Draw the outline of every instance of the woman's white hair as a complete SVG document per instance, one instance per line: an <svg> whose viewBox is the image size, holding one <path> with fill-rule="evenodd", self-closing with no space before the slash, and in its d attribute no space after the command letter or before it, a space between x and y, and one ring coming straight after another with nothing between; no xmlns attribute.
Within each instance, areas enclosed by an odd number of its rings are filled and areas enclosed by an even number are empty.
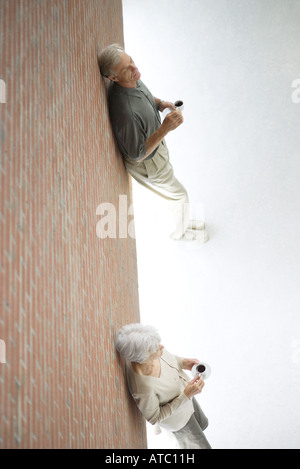
<svg viewBox="0 0 300 469"><path fill-rule="evenodd" d="M116 335L115 342L117 351L127 360L132 362L141 363L147 360L150 355L158 350L161 340L161 338L157 331L154 327L147 325L143 325L139 323L134 323L122 327Z"/></svg>

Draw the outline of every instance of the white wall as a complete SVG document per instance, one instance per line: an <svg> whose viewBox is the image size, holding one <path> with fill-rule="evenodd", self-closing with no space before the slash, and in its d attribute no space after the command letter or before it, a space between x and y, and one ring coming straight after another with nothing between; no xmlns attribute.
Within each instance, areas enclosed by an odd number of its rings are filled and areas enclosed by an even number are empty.
<svg viewBox="0 0 300 469"><path fill-rule="evenodd" d="M300 78L299 46L300 42L300 0L123 0L126 50L132 55L142 74L142 79L157 98L172 100L184 99L184 125L166 137L177 177L184 183L194 204L203 204L210 241L199 249L193 250L173 245L167 238L165 202L134 183L134 204L138 252L141 314L142 322L156 325L160 330L165 347L175 353L208 361L214 370L198 400L211 421L206 435L214 448L300 448L300 401L299 396L300 374L300 141L300 103L292 97L294 81ZM149 437L149 447L172 447L163 437Z"/></svg>

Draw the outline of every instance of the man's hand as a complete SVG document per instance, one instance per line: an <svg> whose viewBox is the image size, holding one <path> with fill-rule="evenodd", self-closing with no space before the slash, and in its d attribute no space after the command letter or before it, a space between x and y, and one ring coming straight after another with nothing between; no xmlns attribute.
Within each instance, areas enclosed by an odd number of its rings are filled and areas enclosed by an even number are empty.
<svg viewBox="0 0 300 469"><path fill-rule="evenodd" d="M166 116L162 124L162 126L165 130L167 133L174 130L178 127L183 123L183 118L182 114L180 110L175 110L166 115Z"/></svg>
<svg viewBox="0 0 300 469"><path fill-rule="evenodd" d="M166 109L168 108L172 110L175 110L176 109L174 104L172 102L162 101L161 102L161 103L159 107L159 110L162 112Z"/></svg>
<svg viewBox="0 0 300 469"><path fill-rule="evenodd" d="M174 110L166 116L163 122L156 132L149 137L146 141L146 152L145 156L139 159L138 161L142 161L150 155L161 142L167 134L171 131L175 129L183 123L183 119L181 111L177 110Z"/></svg>

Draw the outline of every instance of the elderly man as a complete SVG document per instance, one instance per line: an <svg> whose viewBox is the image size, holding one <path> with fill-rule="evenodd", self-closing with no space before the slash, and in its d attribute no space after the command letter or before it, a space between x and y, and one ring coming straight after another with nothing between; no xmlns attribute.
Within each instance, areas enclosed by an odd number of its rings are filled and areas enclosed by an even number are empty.
<svg viewBox="0 0 300 469"><path fill-rule="evenodd" d="M208 238L203 222L189 221L189 200L185 187L175 178L172 166L169 161L169 155L165 140L166 135L184 123L182 113L176 109L173 103L161 100L153 96L141 80L141 75L133 60L119 44L111 44L98 54L98 61L101 74L111 81L108 93L109 110L111 122L114 134L123 157L125 166L129 174L140 183L171 202L174 222L174 230L171 235L171 239L200 243L205 242ZM159 113L168 108L172 111L167 114L162 123Z"/></svg>

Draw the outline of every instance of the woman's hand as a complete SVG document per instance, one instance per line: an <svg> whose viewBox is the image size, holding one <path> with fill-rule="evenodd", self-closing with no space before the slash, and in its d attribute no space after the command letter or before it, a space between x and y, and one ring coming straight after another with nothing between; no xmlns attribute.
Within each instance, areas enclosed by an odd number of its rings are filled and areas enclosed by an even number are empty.
<svg viewBox="0 0 300 469"><path fill-rule="evenodd" d="M188 383L184 390L184 392L189 399L190 399L201 392L205 384L205 383L202 376L201 375L197 375L195 378Z"/></svg>
<svg viewBox="0 0 300 469"><path fill-rule="evenodd" d="M197 364L200 363L198 359L190 359L184 358L183 361L183 369L191 371L192 367Z"/></svg>

